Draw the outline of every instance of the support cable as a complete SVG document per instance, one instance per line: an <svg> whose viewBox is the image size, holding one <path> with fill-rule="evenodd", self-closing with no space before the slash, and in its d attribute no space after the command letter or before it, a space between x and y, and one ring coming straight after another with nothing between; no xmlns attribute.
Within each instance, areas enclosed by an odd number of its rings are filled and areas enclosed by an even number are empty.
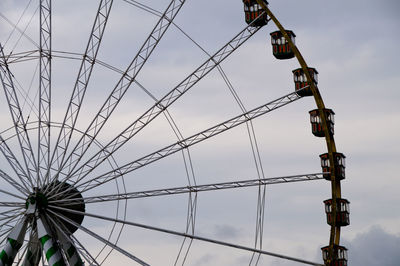
<svg viewBox="0 0 400 266"><path fill-rule="evenodd" d="M17 43L17 44L15 44L12 50L15 49L16 45L18 44L22 36L23 36L28 40L37 48L41 47L30 37L25 33L28 27L39 9L39 7L38 7L30 19L24 30L19 29L19 27L10 20L1 12L0 13L0 17L4 19L7 23L17 30L21 35L18 40Z"/></svg>
<svg viewBox="0 0 400 266"><path fill-rule="evenodd" d="M100 241L106 244L117 251L126 256L132 260L140 264L141 265L149 266L150 265L143 261L116 245L105 239L99 235L79 224L68 218L49 209L48 208L48 212L59 218L64 221L78 228L84 232L95 238ZM86 214L82 212L84 215Z"/></svg>
<svg viewBox="0 0 400 266"><path fill-rule="evenodd" d="M122 220L115 219L102 216L90 213L77 211L70 209L60 207L50 206L48 208L55 209L65 211L72 213L79 214L83 214L89 217L97 218L97 219L115 222L146 229L165 233L178 236L191 238L195 240L198 240L219 245L226 246L238 249L245 250L252 252L256 252L261 254L280 258L284 259L298 262L306 264L319 266L323 266L322 264L308 261L284 255L267 251L251 248L235 244L212 239L199 236L193 235L156 227L148 225ZM74 225L79 225L74 222L66 217L62 217L62 219L69 222ZM53 211L49 210L53 215L62 216Z"/></svg>

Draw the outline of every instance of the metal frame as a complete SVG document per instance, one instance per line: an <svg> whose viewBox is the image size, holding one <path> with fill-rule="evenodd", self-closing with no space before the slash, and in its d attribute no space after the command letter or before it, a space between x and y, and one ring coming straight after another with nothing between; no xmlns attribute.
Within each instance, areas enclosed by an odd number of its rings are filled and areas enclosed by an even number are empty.
<svg viewBox="0 0 400 266"><path fill-rule="evenodd" d="M46 214L39 210L33 202L27 203L27 210L23 211L24 203L14 202L0 202L1 207L12 208L2 214L1 237L11 231L10 237L23 224L31 223L31 237L21 254L28 252L35 239L49 236L53 248L60 251L55 257L47 257L50 265L52 259L65 264L73 258L60 248L65 243L74 248L75 260L80 255L95 265L100 265L77 239L67 234L67 230L61 221L71 224L108 246L143 266L148 264L124 249L56 211L57 210L88 216L106 221L148 229L184 237L181 247L182 255L178 254L176 261L183 264L193 240L198 240L254 252L249 265L258 265L259 255L263 254L312 265L320 264L262 250L262 235L266 185L323 179L323 174L314 174L269 178L265 178L262 167L254 130L251 123L253 119L296 101L301 98L296 91L251 110L247 111L233 90L232 92L242 111L240 115L186 138L180 132L167 109L216 67L219 70L226 83L230 83L219 64L229 56L261 28L250 24L213 55L209 55L203 48L199 47L208 55L208 59L162 98L158 100L135 79L169 27L186 0L172 0L137 54L126 70L122 71L120 79L75 146L70 150L70 142L95 63L100 63L97 56L111 9L114 0L101 0L99 6L86 49L81 59L81 64L68 107L60 129L53 154L50 149L51 115L51 63L53 55L69 57L52 50L51 0L40 0L40 40L39 49L5 56L0 45L0 76L10 110L26 169L20 163L1 135L0 138L0 150L17 176L20 182L4 171L0 170L0 178L16 189L22 196L4 190L0 192L25 201L27 196L38 197L36 188L60 178L60 174L66 174L58 185L48 186L45 192L50 194ZM172 195L185 193L189 195L186 233L182 233L166 229L135 223L117 218L112 218L74 210L65 207L78 202L67 193L73 189L79 189L81 193L88 191L177 152L182 152L188 174L189 186L88 197L83 198L85 204L148 197ZM195 224L197 192L248 187L259 186L256 228L255 247L251 248L195 235L194 230ZM202 185L197 185L191 163L189 147L243 124L246 124L258 175L258 179ZM93 177L89 175L105 161L111 159L114 153L151 122L160 114L165 115L177 137L178 141L168 146L102 174ZM92 144L97 142L97 136L132 83L136 83L155 100L155 104L85 162L79 165L84 155ZM37 159L35 157L28 133L28 125L23 116L9 64L26 61L39 58L39 111L37 124L38 138ZM333 224L331 232L331 245L339 243L341 227L335 226L336 200L340 195L340 180L336 181L332 153L336 151L334 139L327 131L325 113L320 111L324 127L331 167L333 203ZM311 80L305 61L280 24L267 7L263 1L257 0L281 31L291 46L309 80ZM310 86L319 109L323 110L324 104L317 88L311 81ZM61 191L64 183L73 180L73 185L68 189ZM64 195L64 199L60 200L51 199ZM42 247L44 251L48 250L48 245ZM22 220L15 220L22 216Z"/></svg>
<svg viewBox="0 0 400 266"><path fill-rule="evenodd" d="M40 0L40 32L39 77L39 119L38 142L38 152L37 161L38 170L37 175L38 182L37 186L43 184L49 166L50 156L50 132L51 110L51 67L52 39L51 32L52 28L51 11L51 0Z"/></svg>

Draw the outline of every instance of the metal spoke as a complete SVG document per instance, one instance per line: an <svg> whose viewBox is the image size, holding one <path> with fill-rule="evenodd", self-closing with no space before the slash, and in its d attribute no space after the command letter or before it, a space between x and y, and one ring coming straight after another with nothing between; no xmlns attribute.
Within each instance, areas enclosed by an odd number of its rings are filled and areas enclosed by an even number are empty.
<svg viewBox="0 0 400 266"><path fill-rule="evenodd" d="M39 50L40 54L39 59L39 116L38 139L38 157L37 159L38 171L37 175L38 187L45 177L48 168L50 157L50 132L51 110L51 61L52 45L51 28L52 24L51 15L51 0L40 0L40 46Z"/></svg>
<svg viewBox="0 0 400 266"><path fill-rule="evenodd" d="M37 172L37 167L31 144L28 133L26 130L26 125L18 99L14 85L13 77L7 63L4 59L0 65L0 78L2 82L5 93L10 111L16 133L18 138L28 175L33 180L32 176ZM0 55L4 56L3 49L0 43Z"/></svg>
<svg viewBox="0 0 400 266"><path fill-rule="evenodd" d="M199 81L243 44L247 40L257 32L261 28L248 26L244 29L206 61L155 104L153 106L109 143L100 151L70 175L77 178L75 182L76 183L83 179L83 178L117 150L165 110Z"/></svg>
<svg viewBox="0 0 400 266"><path fill-rule="evenodd" d="M86 197L84 199L85 204L112 201L124 200L160 196L174 195L178 194L203 192L208 191L230 189L277 184L310 181L323 179L323 173L314 173L312 174L297 175L278 177L268 178L236 181L219 183L201 185L170 188L133 192L122 194L121 193L117 194ZM68 198L66 199L49 201L49 204L62 203L66 205L72 204L73 205L80 201L81 199Z"/></svg>
<svg viewBox="0 0 400 266"><path fill-rule="evenodd" d="M6 202L2 201L1 203L0 201L0 207L22 207L20 208L24 207L24 203L18 202ZM1 216L3 214L1 213L0 213ZM9 212L8 210L7 212Z"/></svg>
<svg viewBox="0 0 400 266"><path fill-rule="evenodd" d="M90 263L89 265L97 266L101 266L100 265L96 260L84 246L79 241L74 235L71 235L70 238L73 243L75 243L76 246L80 246L77 249L82 256L86 259L86 261Z"/></svg>
<svg viewBox="0 0 400 266"><path fill-rule="evenodd" d="M306 264L320 266L325 266L322 264L308 261L280 254L248 247L226 242L194 235L189 234L161 228L143 224L122 220L107 217L85 212L84 214L87 216L103 220L115 222L123 224L142 228L146 229L165 233L178 236L185 237L189 238L219 245L226 246L238 249L245 250L258 253L265 255L276 257L288 260ZM63 208L59 207L53 207L52 205L51 209L57 209L70 212L71 213L82 214L84 213L70 209ZM60 216L54 212L50 211L54 214ZM67 220L67 218L64 219Z"/></svg>
<svg viewBox="0 0 400 266"><path fill-rule="evenodd" d="M19 207L7 210L0 213L0 216L3 216L0 219L0 221L2 221L6 219L18 217L24 210L22 210L24 206L20 206L22 205L22 203ZM6 223L4 223L0 225L0 227L4 225ZM9 206L12 207L16 207L14 206ZM8 223L9 223L9 221L5 222ZM13 204L15 203L10 203Z"/></svg>
<svg viewBox="0 0 400 266"><path fill-rule="evenodd" d="M90 230L66 217L55 212L51 210L48 210L49 212L62 220L67 222L72 225L78 227L78 228L86 233L102 242L126 256L132 260L142 265L148 266L149 264L141 260L118 246L114 244L102 237Z"/></svg>
<svg viewBox="0 0 400 266"><path fill-rule="evenodd" d="M261 106L243 114L235 117L208 129L196 134L181 141L175 143L157 151L122 166L114 170L108 172L102 175L84 182L76 187L82 187L81 192L87 191L121 176L145 166L158 160L175 153L200 142L247 122L255 118L270 112L302 98L295 92L293 92Z"/></svg>
<svg viewBox="0 0 400 266"><path fill-rule="evenodd" d="M11 177L7 174L1 170L0 171L0 178L4 180L16 189L16 190L25 195L28 195L29 192L28 191L26 188L22 186Z"/></svg>
<svg viewBox="0 0 400 266"><path fill-rule="evenodd" d="M15 194L8 191L7 191L0 189L0 192L14 197L21 199L24 201L27 199L20 196Z"/></svg>
<svg viewBox="0 0 400 266"><path fill-rule="evenodd" d="M82 157L98 134L126 92L135 79L138 74L164 35L169 26L185 2L185 0L172 0L169 5L140 50L126 70L100 110L90 124L85 134L78 142L67 159L62 164L60 171L67 167L69 172L73 171ZM85 136L88 135L93 136L89 138Z"/></svg>
<svg viewBox="0 0 400 266"><path fill-rule="evenodd" d="M81 65L79 71L68 106L57 140L51 160L51 165L57 161L57 171L61 166L61 162L63 161L69 145L70 141L83 101L91 76L97 56L111 10L113 2L113 0L101 0L97 12L85 52L82 57Z"/></svg>

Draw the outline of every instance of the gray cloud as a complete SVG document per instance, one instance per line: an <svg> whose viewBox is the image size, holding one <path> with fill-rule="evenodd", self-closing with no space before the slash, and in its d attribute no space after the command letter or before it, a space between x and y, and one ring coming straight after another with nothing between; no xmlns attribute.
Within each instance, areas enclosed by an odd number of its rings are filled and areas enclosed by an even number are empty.
<svg viewBox="0 0 400 266"><path fill-rule="evenodd" d="M240 229L238 229L232 226L228 225L216 225L214 228L215 231L214 232L215 236L219 238L217 239L229 239L231 240L236 238L241 235L241 233Z"/></svg>
<svg viewBox="0 0 400 266"><path fill-rule="evenodd" d="M339 151L344 152L348 158L347 178L343 183L343 197L350 199L352 208L351 219L352 226L342 231L345 238L348 231L356 232L373 224L391 225L390 230L398 233L396 222L400 214L388 210L395 209L400 199L396 189L399 183L396 173L399 156L399 100L398 50L399 0L376 1L368 0L343 1L293 0L270 0L270 7L285 26L295 31L299 47L308 63L320 70L320 89L327 105L336 111L336 138ZM312 258L316 248L326 244L329 231L321 201L329 197L329 183L322 183L269 187L267 196L265 239L272 242L264 248L290 255L308 258L298 247L309 247ZM310 136L307 111L315 107L309 98L272 114L254 121L267 177L312 172L319 170L318 154L325 152L322 142ZM276 29L271 22L222 65L249 110L293 89L291 70L297 67L296 60L281 62L272 59L268 33ZM233 191L200 193L195 234L251 245L254 232L257 190L252 189L241 189ZM191 151L198 184L255 178L256 174L245 129L240 128L195 146ZM188 1L175 21L212 54L245 25L241 1L202 1ZM185 137L240 113L218 74L213 73L175 104L170 110ZM172 27L140 74L139 80L157 97L161 97L203 61L204 55ZM116 1L99 55L100 59L124 70L157 19L121 1ZM54 3L54 49L84 51L93 18L94 9L89 10L97 1L72 0L65 3ZM166 201L164 197L132 201L128 205L128 219L182 231L186 226L187 196L171 197ZM372 258L380 258L380 266L392 265L390 259L396 259L395 249L399 250L399 237L386 233L378 226L344 244L349 248L350 265L371 265ZM135 191L188 185L180 153L126 176L127 191ZM159 118L116 155L118 163L122 164L177 140L164 120ZM124 99L100 139L105 143L152 104L150 99L133 86ZM94 70L78 128L84 130L108 92L120 75L98 66ZM63 118L68 91L75 80L79 62L54 60L54 117ZM232 253L240 257L235 265L248 265L249 256L227 248L226 254L204 249L205 245L190 251L191 257L198 259L195 265L232 265ZM15 74L22 79L22 85L28 85L34 72L25 70L36 66L36 62L23 65ZM12 124L4 98L1 94L0 118L2 130ZM21 1L0 1L0 10L17 19L22 9L5 10ZM0 20L0 41L8 36L10 27ZM169 0L148 2L153 7L161 11ZM98 188L97 193L115 193L115 185ZM91 205L88 210L101 214L106 204ZM293 265L293 263L272 258L270 265ZM38 35L33 26L26 32L36 40ZM4 158L0 158L0 169L11 172L10 167L6 168ZM19 49L33 46L23 38ZM160 240L152 234L146 241L156 243ZM102 224L86 218L89 226ZM162 258L151 265L162 265ZM318 249L317 262L322 259ZM32 99L37 90L31 89ZM10 144L18 144L15 137ZM365 194L378 196L365 198ZM386 191L377 195L376 190Z"/></svg>
<svg viewBox="0 0 400 266"><path fill-rule="evenodd" d="M214 261L216 256L212 254L206 254L204 255L195 261L193 265L195 266L208 265Z"/></svg>
<svg viewBox="0 0 400 266"><path fill-rule="evenodd" d="M349 265L356 266L396 266L400 265L400 235L394 235L384 231L380 226L374 226L367 232L359 234L351 241L343 241L343 243L349 250Z"/></svg>

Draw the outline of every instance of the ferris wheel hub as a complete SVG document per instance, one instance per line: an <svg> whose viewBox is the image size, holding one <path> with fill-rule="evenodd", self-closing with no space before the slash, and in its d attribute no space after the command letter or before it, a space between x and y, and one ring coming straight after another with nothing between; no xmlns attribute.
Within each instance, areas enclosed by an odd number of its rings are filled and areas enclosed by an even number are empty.
<svg viewBox="0 0 400 266"><path fill-rule="evenodd" d="M79 225L83 223L85 208L85 202L80 192L73 185L63 182L55 181L40 188L35 188L33 193L28 196L26 203L27 214L35 215L50 215L47 211L48 208L57 207L51 210ZM79 227L61 219L60 222L62 224L69 234L73 234Z"/></svg>

